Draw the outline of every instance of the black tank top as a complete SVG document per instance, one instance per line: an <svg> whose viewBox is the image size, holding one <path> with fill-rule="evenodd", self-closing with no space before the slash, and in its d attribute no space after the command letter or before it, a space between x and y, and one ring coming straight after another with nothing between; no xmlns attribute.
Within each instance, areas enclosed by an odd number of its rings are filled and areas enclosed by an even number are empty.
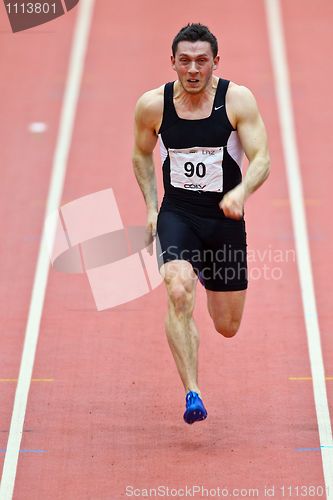
<svg viewBox="0 0 333 500"><path fill-rule="evenodd" d="M164 90L164 107L162 123L159 131L162 161L163 165L163 180L165 193L160 210L175 208L210 217L225 217L218 205L224 194L240 183L242 178L241 167L243 152L237 132L232 126L227 115L225 105L225 98L229 83L229 80L219 79L213 104L211 115L206 118L194 120L183 119L178 116L174 105L173 96L174 82L166 83Z"/></svg>

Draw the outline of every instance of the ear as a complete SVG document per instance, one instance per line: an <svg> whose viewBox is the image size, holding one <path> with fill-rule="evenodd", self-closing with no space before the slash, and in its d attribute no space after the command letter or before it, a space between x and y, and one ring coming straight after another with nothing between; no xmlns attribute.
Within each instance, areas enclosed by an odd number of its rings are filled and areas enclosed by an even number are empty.
<svg viewBox="0 0 333 500"><path fill-rule="evenodd" d="M219 65L220 57L221 56L216 56L213 61L213 68L214 70L217 69L218 65Z"/></svg>
<svg viewBox="0 0 333 500"><path fill-rule="evenodd" d="M171 64L173 69L175 70L175 58L172 54L171 59Z"/></svg>

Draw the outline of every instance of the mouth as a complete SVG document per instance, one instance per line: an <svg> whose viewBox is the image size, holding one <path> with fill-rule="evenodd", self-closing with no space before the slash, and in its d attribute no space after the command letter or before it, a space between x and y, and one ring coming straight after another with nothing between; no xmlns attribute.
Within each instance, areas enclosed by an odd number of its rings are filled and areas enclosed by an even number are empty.
<svg viewBox="0 0 333 500"><path fill-rule="evenodd" d="M188 79L187 82L191 84L194 84L199 83L199 80L197 79Z"/></svg>

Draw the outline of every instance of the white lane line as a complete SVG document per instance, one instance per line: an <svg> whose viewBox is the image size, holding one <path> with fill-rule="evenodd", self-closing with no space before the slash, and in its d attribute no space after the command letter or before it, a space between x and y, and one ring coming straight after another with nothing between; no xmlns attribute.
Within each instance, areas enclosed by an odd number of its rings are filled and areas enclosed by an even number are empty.
<svg viewBox="0 0 333 500"><path fill-rule="evenodd" d="M318 318L315 295L312 272L302 185L296 139L288 70L279 0L265 0L271 55L275 78L275 87L277 96L279 116L287 178L288 184L297 257L298 270L306 329L315 403L317 417L324 477L327 489L327 498L333 498L333 445L331 424L326 390L325 375Z"/></svg>
<svg viewBox="0 0 333 500"><path fill-rule="evenodd" d="M48 214L54 213L60 205L66 171L67 161L71 143L78 100L79 95L90 28L94 5L94 0L81 0L78 5L77 19L73 36L67 79L61 113L57 141L53 161L45 218L35 273L30 305L27 322L22 356L16 392L0 487L0 500L11 500L13 495L18 459L28 398L43 307L49 271L50 261L47 243L54 240L56 225L51 226L46 223Z"/></svg>

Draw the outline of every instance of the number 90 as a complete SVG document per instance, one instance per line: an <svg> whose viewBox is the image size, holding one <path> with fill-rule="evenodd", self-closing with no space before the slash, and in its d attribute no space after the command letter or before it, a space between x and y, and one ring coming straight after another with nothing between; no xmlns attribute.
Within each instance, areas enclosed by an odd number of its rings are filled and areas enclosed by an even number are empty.
<svg viewBox="0 0 333 500"><path fill-rule="evenodd" d="M204 163L200 162L195 166L192 162L186 162L184 165L185 175L188 177L192 177L195 173L197 177L202 178L206 175L206 166Z"/></svg>

